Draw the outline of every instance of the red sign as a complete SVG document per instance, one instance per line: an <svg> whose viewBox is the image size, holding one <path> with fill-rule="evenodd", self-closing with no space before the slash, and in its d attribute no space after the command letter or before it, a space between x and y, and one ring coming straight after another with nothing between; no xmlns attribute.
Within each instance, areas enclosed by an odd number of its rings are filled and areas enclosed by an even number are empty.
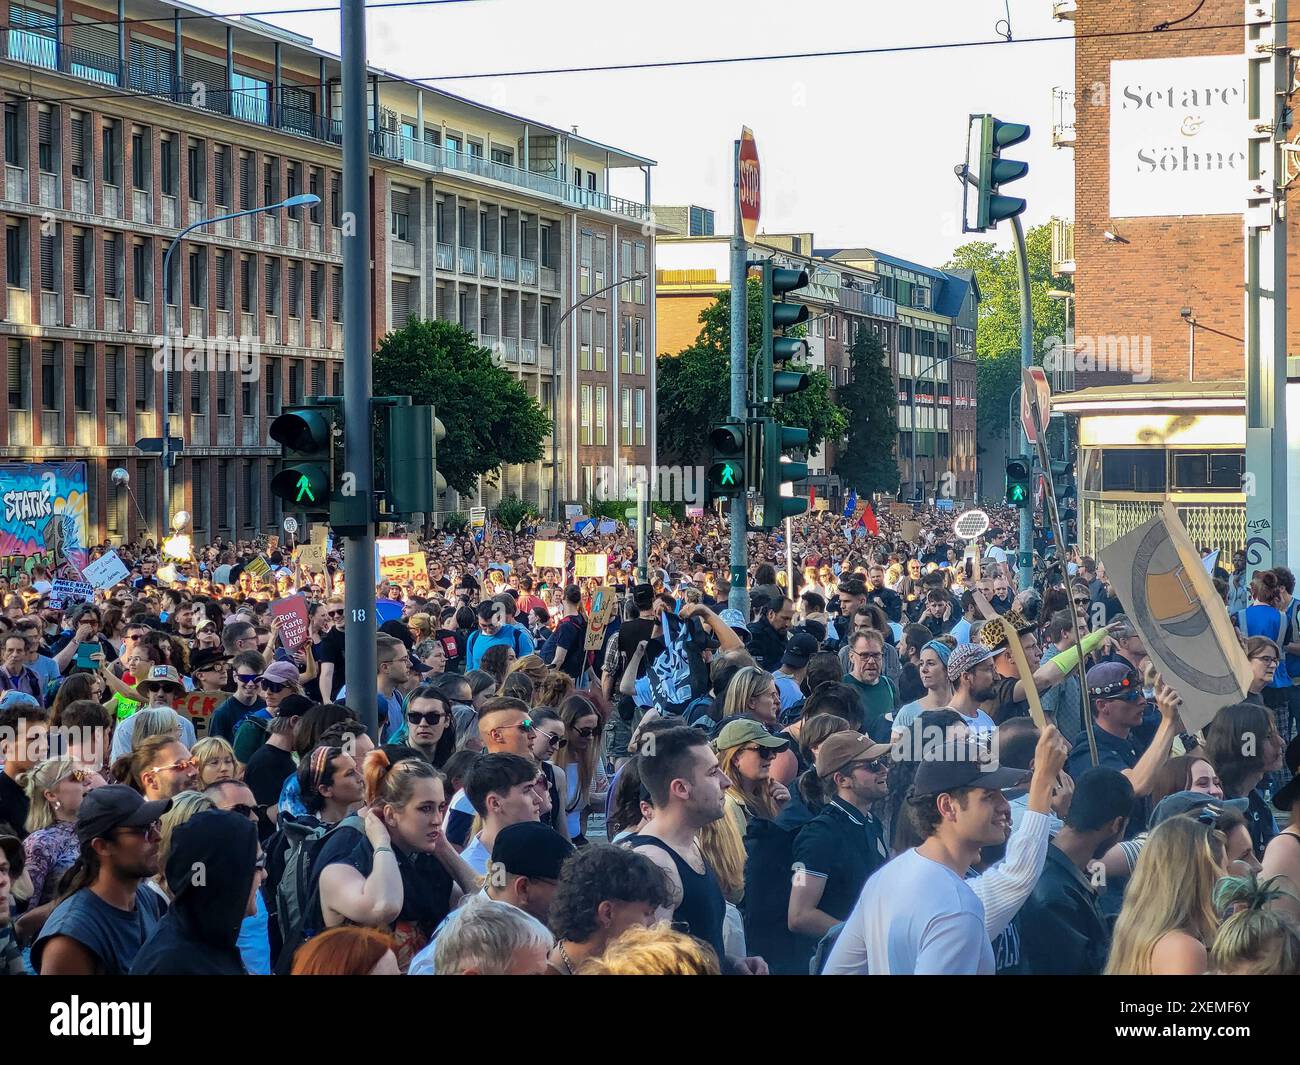
<svg viewBox="0 0 1300 1065"><path fill-rule="evenodd" d="M752 131L747 127L743 127L740 143L737 178L742 232L745 242L752 244L756 239L761 209L760 167L756 143Z"/></svg>
<svg viewBox="0 0 1300 1065"><path fill-rule="evenodd" d="M1035 421L1046 427L1050 414L1050 387L1047 381L1045 372L1041 367L1022 368L1021 409L1021 421L1028 443L1032 446L1037 444L1037 428ZM1036 413L1033 408L1035 402L1037 406Z"/></svg>
<svg viewBox="0 0 1300 1065"><path fill-rule="evenodd" d="M272 602L269 606L270 613L281 621L280 638L285 648L290 651L296 650L307 641L309 624L307 599L302 595L296 595Z"/></svg>

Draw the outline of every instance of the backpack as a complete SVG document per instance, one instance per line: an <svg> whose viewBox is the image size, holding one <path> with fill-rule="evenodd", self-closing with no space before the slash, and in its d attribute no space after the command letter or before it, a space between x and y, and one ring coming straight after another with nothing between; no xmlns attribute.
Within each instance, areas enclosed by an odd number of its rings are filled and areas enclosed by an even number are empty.
<svg viewBox="0 0 1300 1065"><path fill-rule="evenodd" d="M693 619L684 620L674 614L660 612L660 623L664 647L647 667L646 676L656 708L662 713L682 715L686 706L709 691L708 671L699 650L703 642L702 635Z"/></svg>
<svg viewBox="0 0 1300 1065"><path fill-rule="evenodd" d="M291 965L294 951L318 930L307 928L312 914L319 911L319 878L314 867L324 842L340 829L349 828L364 834L364 820L355 813L332 827L293 818L285 814L275 835L284 839L268 841L268 855L273 849L284 854L283 870L272 894L270 885L267 886L268 909L279 930L283 945L275 967L277 974L287 973Z"/></svg>

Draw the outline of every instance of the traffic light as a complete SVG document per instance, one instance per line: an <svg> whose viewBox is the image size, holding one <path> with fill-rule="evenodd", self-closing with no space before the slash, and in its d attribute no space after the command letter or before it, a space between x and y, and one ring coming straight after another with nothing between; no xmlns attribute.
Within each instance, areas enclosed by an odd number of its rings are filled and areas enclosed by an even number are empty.
<svg viewBox="0 0 1300 1065"><path fill-rule="evenodd" d="M785 452L791 450L806 450L810 434L807 429L782 426L769 416L750 420L757 434L755 450L759 458L761 495L763 519L760 527L774 528L782 523L783 519L805 513L808 507L808 499L781 495L781 485L806 479L808 472L807 463L797 461L782 461Z"/></svg>
<svg viewBox="0 0 1300 1065"><path fill-rule="evenodd" d="M342 431L342 413L337 400L288 406L273 421L269 430L270 438L281 445L281 468L272 476L271 492L287 502L291 510L304 513L311 519L328 519L335 480L335 430Z"/></svg>
<svg viewBox="0 0 1300 1065"><path fill-rule="evenodd" d="M1032 507L1032 469L1029 461L1022 459L1012 459L1006 463L1006 502L1017 507L1027 508Z"/></svg>
<svg viewBox="0 0 1300 1065"><path fill-rule="evenodd" d="M1075 464L1069 461L1053 460L1051 464L1052 477L1058 516L1062 530L1062 534L1068 544L1076 541L1077 517L1077 484L1074 476Z"/></svg>
<svg viewBox="0 0 1300 1065"><path fill-rule="evenodd" d="M716 426L710 431L711 456L707 479L708 499L743 497L747 489L747 443L746 426L743 422L727 421Z"/></svg>
<svg viewBox="0 0 1300 1065"><path fill-rule="evenodd" d="M982 231L995 226L1000 221L1019 215L1027 207L1024 199L1000 195L1000 188L1003 184L1023 177L1028 171L1028 162L1001 159L1001 150L1026 141L1030 134L1030 127L1023 124L1003 122L990 115L982 115L981 119L979 160L977 178L977 229Z"/></svg>
<svg viewBox="0 0 1300 1065"><path fill-rule="evenodd" d="M415 514L431 514L438 510L438 493L447 490L446 480L437 471L437 442L446 436L445 428L431 405L412 405L408 403L386 406L384 423L386 434L384 472L385 518L396 517L408 518Z"/></svg>
<svg viewBox="0 0 1300 1065"><path fill-rule="evenodd" d="M808 386L809 380L807 373L778 369L793 360L806 363L808 348L805 340L777 334L777 330L784 330L809 320L809 308L805 305L776 299L809 285L807 270L776 267L770 259L759 262L762 282L762 337L758 358L756 387L752 404L770 404L776 397L801 391Z"/></svg>

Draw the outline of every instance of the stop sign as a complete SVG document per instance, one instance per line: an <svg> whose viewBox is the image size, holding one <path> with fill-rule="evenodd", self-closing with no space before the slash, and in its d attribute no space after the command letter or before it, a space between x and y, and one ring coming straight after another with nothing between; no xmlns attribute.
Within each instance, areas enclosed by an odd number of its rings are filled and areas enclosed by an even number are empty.
<svg viewBox="0 0 1300 1065"><path fill-rule="evenodd" d="M754 243L757 234L761 208L760 167L756 143L752 131L747 127L743 127L740 142L737 177L742 234L746 243Z"/></svg>

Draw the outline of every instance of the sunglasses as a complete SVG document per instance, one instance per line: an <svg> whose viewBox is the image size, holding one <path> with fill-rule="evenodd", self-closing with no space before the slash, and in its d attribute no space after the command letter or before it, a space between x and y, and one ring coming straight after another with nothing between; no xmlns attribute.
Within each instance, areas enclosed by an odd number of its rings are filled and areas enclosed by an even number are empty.
<svg viewBox="0 0 1300 1065"><path fill-rule="evenodd" d="M505 726L499 726L502 728L519 728L525 732L531 733L535 731L535 727L531 718L526 718L519 723Z"/></svg>
<svg viewBox="0 0 1300 1065"><path fill-rule="evenodd" d="M156 821L145 827L120 826L115 830L146 838L161 839L162 827L160 821Z"/></svg>
<svg viewBox="0 0 1300 1065"><path fill-rule="evenodd" d="M343 617L345 612L344 610L332 610L327 612L328 616L336 618Z"/></svg>
<svg viewBox="0 0 1300 1065"><path fill-rule="evenodd" d="M874 774L877 774L887 769L889 765L889 761L887 757L881 757L872 760L856 762L849 768L853 769L862 768Z"/></svg>
<svg viewBox="0 0 1300 1065"><path fill-rule="evenodd" d="M231 806L227 812L232 812L251 820L257 820L257 808L248 804L239 803Z"/></svg>
<svg viewBox="0 0 1300 1065"><path fill-rule="evenodd" d="M542 731L541 735L551 749L564 749L567 745L567 739L554 733Z"/></svg>
<svg viewBox="0 0 1300 1065"><path fill-rule="evenodd" d="M198 769L198 760L191 757L168 765L150 768L149 772L176 771L188 771Z"/></svg>
<svg viewBox="0 0 1300 1065"><path fill-rule="evenodd" d="M249 685L257 683L260 675L236 674L236 679L239 683Z"/></svg>
<svg viewBox="0 0 1300 1065"><path fill-rule="evenodd" d="M600 729L593 727L590 728L574 729L576 735L589 739L595 737L598 733Z"/></svg>
<svg viewBox="0 0 1300 1065"><path fill-rule="evenodd" d="M279 693L287 686L283 683L270 681L263 679L258 679L258 687L261 689L270 693Z"/></svg>
<svg viewBox="0 0 1300 1065"><path fill-rule="evenodd" d="M413 725L417 725L422 723L430 725L436 725L445 719L447 715L441 711L436 711L423 713L412 711L408 711L406 716L409 723Z"/></svg>
<svg viewBox="0 0 1300 1065"><path fill-rule="evenodd" d="M762 761L769 761L774 759L781 751L775 748L754 745L743 748L744 751L751 751L756 752Z"/></svg>

